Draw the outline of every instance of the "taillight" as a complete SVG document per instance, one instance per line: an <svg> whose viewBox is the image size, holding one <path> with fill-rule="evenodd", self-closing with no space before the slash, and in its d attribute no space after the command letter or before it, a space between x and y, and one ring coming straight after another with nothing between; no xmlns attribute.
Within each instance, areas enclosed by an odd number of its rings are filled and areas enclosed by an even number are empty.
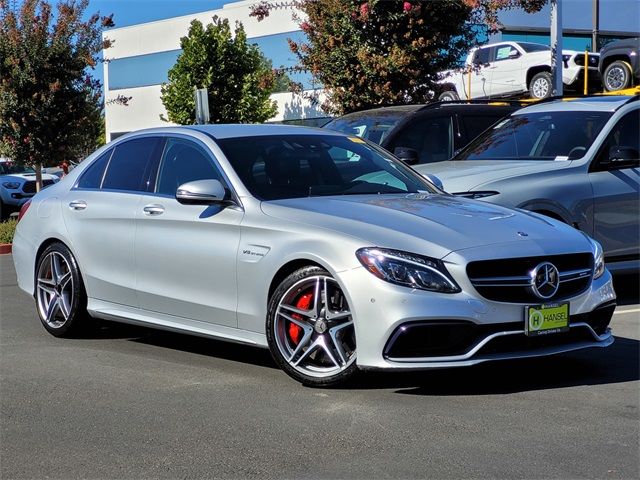
<svg viewBox="0 0 640 480"><path fill-rule="evenodd" d="M26 213L30 206L31 202L31 200L29 200L21 206L18 216L18 223Z"/></svg>

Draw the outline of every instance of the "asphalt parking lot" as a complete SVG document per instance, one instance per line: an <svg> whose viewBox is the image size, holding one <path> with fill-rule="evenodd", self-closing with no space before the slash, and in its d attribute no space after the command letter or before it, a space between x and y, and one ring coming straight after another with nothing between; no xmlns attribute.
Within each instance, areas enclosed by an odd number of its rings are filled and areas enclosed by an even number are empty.
<svg viewBox="0 0 640 480"><path fill-rule="evenodd" d="M323 390L304 388L278 370L265 350L128 326L107 325L93 338L62 340L48 335L39 323L32 299L17 288L11 256L0 256L0 478L389 478L640 478L639 430L640 311L637 278L625 277L617 284L621 302L612 321L617 340L609 349L595 349L543 359L487 364L469 369L409 374L368 374L345 389Z"/></svg>

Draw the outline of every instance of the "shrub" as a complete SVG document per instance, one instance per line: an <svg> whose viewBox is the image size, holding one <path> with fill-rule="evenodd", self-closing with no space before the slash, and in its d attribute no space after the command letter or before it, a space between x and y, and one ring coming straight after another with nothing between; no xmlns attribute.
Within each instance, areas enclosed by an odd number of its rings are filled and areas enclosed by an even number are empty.
<svg viewBox="0 0 640 480"><path fill-rule="evenodd" d="M12 243L13 238L15 230L17 223L17 219L10 219L0 223L0 244L5 243Z"/></svg>

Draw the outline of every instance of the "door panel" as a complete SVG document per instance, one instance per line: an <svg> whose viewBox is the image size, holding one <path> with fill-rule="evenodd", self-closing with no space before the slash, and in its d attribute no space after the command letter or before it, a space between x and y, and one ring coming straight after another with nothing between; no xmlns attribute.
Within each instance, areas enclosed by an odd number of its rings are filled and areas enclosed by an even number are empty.
<svg viewBox="0 0 640 480"><path fill-rule="evenodd" d="M589 175L594 194L594 236L602 244L606 258L628 256L636 256L640 254L640 170L639 166L619 168L614 164L608 163L610 148L615 147L624 147L636 150L636 156L640 156L639 111L636 109L624 115L614 127L603 144ZM640 164L640 159L636 159L636 166Z"/></svg>
<svg viewBox="0 0 640 480"><path fill-rule="evenodd" d="M243 211L230 207L212 206L182 205L172 198L164 197L144 196L138 208L135 247L135 262L139 303L142 309L228 326L237 326L236 310L237 306L236 261L240 237L240 223L243 217ZM162 213L152 214L143 212L146 206L162 209Z"/></svg>
<svg viewBox="0 0 640 480"><path fill-rule="evenodd" d="M97 190L71 190L63 200L63 217L72 242L72 246L81 270L87 291L90 297L110 302L132 306L137 306L134 275L131 267L133 263L134 219L141 198L140 194L108 192ZM84 208L77 207L85 204Z"/></svg>
<svg viewBox="0 0 640 480"><path fill-rule="evenodd" d="M518 51L514 46L507 45L505 46L499 46L495 48L490 70L491 74L489 92L492 97L511 94L520 91L523 82L519 81L519 77L523 76L522 69L522 61ZM518 54L517 58L511 57L511 52Z"/></svg>

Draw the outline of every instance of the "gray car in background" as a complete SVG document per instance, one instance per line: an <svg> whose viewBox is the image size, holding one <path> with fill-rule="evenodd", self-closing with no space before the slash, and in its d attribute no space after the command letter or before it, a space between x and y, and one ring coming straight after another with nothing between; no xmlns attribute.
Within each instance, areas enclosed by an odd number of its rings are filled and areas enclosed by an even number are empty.
<svg viewBox="0 0 640 480"><path fill-rule="evenodd" d="M591 235L603 245L606 262L612 271L638 272L640 268L639 210L640 196L640 96L602 96L539 104L519 110L480 136L450 161L416 166L419 173L437 175L446 191L462 196L541 213L571 225Z"/></svg>

